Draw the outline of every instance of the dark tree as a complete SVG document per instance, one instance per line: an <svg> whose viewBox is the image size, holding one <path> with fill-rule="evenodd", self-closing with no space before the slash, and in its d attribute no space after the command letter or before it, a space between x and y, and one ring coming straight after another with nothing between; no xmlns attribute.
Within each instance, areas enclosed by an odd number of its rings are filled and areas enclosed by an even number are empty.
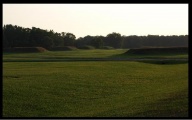
<svg viewBox="0 0 192 120"><path fill-rule="evenodd" d="M134 35L128 36L121 36L121 34L117 33L114 32L107 35L106 37L102 36L92 36L88 35L84 37L81 37L76 40L76 39L75 35L71 33L67 33L63 32L59 33L55 32L52 30L49 31L34 27L31 28L33 29L27 28L25 28L18 26L9 24L3 26L3 48L24 47L44 47L48 49L50 49L53 47L73 46L80 47L88 45L88 46L92 46L96 48L101 48L104 46L110 46L116 48L130 48L151 47L162 47L183 46L188 46L188 35L182 35L178 36L178 35L165 36L161 35L161 36L157 35L139 36Z"/></svg>
<svg viewBox="0 0 192 120"><path fill-rule="evenodd" d="M121 34L113 32L114 33L111 33L106 36L105 43L104 42L105 46L111 46L115 48L121 48L122 47L122 43Z"/></svg>
<svg viewBox="0 0 192 120"><path fill-rule="evenodd" d="M52 38L48 36L44 36L42 40L43 45L41 46L47 49L51 49L53 46L53 39Z"/></svg>
<svg viewBox="0 0 192 120"><path fill-rule="evenodd" d="M76 37L74 34L70 33L66 33L64 36L64 42L65 46L74 46L74 44Z"/></svg>
<svg viewBox="0 0 192 120"><path fill-rule="evenodd" d="M93 37L93 38L91 42L92 43L90 44L96 48L102 48L104 43L103 42L103 37L101 36L97 36Z"/></svg>

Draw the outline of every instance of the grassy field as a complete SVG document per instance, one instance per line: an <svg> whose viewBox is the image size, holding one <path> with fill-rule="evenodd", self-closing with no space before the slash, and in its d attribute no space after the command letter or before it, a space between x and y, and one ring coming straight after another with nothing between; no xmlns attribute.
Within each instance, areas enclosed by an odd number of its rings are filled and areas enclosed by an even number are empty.
<svg viewBox="0 0 192 120"><path fill-rule="evenodd" d="M3 61L6 62L13 62L17 61L24 62L45 61L49 62L58 61L74 60L79 59L98 58L153 58L157 59L162 58L188 58L188 54L160 54L142 55L127 54L129 55L125 54L124 53L129 50L127 49L123 49L105 50L101 50L95 49L97 50L86 50L68 51L51 51L39 53L3 53Z"/></svg>
<svg viewBox="0 0 192 120"><path fill-rule="evenodd" d="M88 58L105 58L121 54L127 51L127 49L121 49L117 50L86 50L68 51L53 51L38 53L17 53L19 54L11 53L4 53L3 56L3 61L61 61L71 59Z"/></svg>
<svg viewBox="0 0 192 120"><path fill-rule="evenodd" d="M152 64L140 62L126 61L102 61L96 62L92 61L60 62L33 62L37 59L48 59L52 60L52 58L57 57L65 59L65 57L87 57L108 57L117 55L127 51L125 50L106 50L105 52L94 50L88 51L78 51L79 53L71 51L63 53L59 52L32 53L24 54L3 54L3 117L188 117L188 63L176 64ZM18 59L23 60L29 59L31 62L14 62ZM11 59L13 62L5 62Z"/></svg>

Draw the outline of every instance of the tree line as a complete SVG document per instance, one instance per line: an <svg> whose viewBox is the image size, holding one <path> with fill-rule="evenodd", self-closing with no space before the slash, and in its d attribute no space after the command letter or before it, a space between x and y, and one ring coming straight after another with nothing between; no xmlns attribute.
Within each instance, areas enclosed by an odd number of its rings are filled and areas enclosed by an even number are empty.
<svg viewBox="0 0 192 120"><path fill-rule="evenodd" d="M115 48L130 48L151 47L159 47L180 46L188 46L188 35L183 35L175 36L177 35L165 36L154 35L142 36L133 35L129 36L123 36L119 33L114 32L109 34L105 36L93 36L87 35L87 36L76 39L76 37L73 33L65 32L58 33L53 31L54 30L45 30L38 28L34 27L30 28L25 28L15 25L8 24L3 26L3 48L24 47L43 47L47 49L50 49L55 47L74 46L79 48L80 47L87 45L92 46L96 48L102 48L105 46L109 46Z"/></svg>

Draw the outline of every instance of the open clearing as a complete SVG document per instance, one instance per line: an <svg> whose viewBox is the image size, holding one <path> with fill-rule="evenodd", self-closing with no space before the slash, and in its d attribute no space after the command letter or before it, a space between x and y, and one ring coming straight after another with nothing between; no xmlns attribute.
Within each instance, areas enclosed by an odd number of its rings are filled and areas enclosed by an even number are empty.
<svg viewBox="0 0 192 120"><path fill-rule="evenodd" d="M188 63L169 64L171 63L163 64L149 63L129 61L97 61L55 62L54 59L76 58L83 56L89 58L93 57L98 58L106 58L120 55L127 50L108 50L105 52L94 50L87 51L83 49L82 51L56 52L32 53L25 53L9 54L7 53L3 55L3 117L188 117ZM172 55L178 58L183 57L187 58L188 55ZM43 60L40 62L34 62L37 60ZM52 62L45 62L49 59ZM94 54L90 54L91 51Z"/></svg>

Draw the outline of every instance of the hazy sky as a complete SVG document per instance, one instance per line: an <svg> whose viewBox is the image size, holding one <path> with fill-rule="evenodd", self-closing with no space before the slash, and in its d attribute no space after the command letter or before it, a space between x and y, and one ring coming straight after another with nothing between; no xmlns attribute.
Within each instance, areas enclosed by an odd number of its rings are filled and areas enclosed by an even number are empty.
<svg viewBox="0 0 192 120"><path fill-rule="evenodd" d="M42 29L53 30L60 33L63 32L68 32L72 33L77 37L83 37L87 35L95 36L100 35L105 36L110 33L115 32L128 36L131 35L149 35L147 34L156 35L188 35L188 4L3 4L3 24L9 24L16 25L27 28L37 27Z"/></svg>

